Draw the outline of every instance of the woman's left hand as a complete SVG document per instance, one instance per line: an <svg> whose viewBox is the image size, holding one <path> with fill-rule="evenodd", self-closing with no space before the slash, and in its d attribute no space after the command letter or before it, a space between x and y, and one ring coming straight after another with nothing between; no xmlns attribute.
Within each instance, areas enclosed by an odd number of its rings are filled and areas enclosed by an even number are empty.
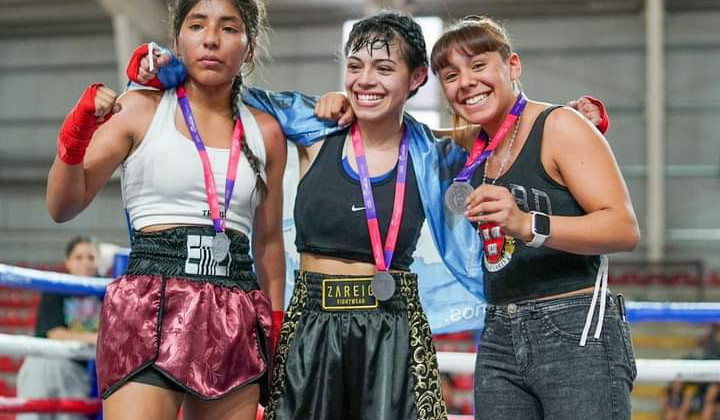
<svg viewBox="0 0 720 420"><path fill-rule="evenodd" d="M519 209L513 196L507 188L493 185L483 184L474 190L469 196L465 215L469 221L481 224L494 223L498 225L504 230L506 234L518 239L529 240L531 236L531 221L529 213L524 212Z"/></svg>

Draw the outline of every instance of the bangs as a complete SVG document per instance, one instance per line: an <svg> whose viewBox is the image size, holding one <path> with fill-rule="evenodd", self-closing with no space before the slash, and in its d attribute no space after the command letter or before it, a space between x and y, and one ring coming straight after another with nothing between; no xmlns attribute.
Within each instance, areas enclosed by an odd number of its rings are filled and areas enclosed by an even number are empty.
<svg viewBox="0 0 720 420"><path fill-rule="evenodd" d="M444 34L434 45L431 55L431 67L434 74L437 74L441 69L450 65L449 57L453 49L467 57L469 57L488 52L498 52L504 60L511 56L511 48L504 33L497 33L484 25L470 24L464 24L454 29L452 29Z"/></svg>

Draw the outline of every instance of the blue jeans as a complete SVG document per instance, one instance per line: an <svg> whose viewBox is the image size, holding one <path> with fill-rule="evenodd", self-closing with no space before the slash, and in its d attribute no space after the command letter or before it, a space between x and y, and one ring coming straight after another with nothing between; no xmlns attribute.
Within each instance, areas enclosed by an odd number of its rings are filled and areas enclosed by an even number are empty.
<svg viewBox="0 0 720 420"><path fill-rule="evenodd" d="M485 328L478 348L475 375L475 420L628 420L632 417L630 395L637 372L628 323L620 318L614 299L608 295L603 327L599 340L593 337L599 306L596 310L586 345L582 348L579 343L591 300L590 296L583 295L565 298L505 305L489 305L486 311Z"/></svg>

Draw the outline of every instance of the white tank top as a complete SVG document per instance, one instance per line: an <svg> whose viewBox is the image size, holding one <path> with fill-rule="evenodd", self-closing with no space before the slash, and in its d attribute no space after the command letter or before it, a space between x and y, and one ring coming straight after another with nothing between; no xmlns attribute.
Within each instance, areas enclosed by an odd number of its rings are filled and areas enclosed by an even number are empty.
<svg viewBox="0 0 720 420"><path fill-rule="evenodd" d="M178 111L175 89L165 91L146 134L139 147L123 162L121 178L123 199L134 229L140 230L148 226L163 224L194 225L212 225L204 183L202 163L194 143L175 127L175 116ZM249 235L252 228L254 212L260 201L260 193L255 190L256 177L244 153L239 162L234 190L227 216L227 228ZM255 118L246 106L240 104L239 108L246 135L245 140L261 163L261 177L267 182L265 170L266 154L263 138ZM224 193L229 154L229 149L206 147L214 176L221 212L225 213Z"/></svg>

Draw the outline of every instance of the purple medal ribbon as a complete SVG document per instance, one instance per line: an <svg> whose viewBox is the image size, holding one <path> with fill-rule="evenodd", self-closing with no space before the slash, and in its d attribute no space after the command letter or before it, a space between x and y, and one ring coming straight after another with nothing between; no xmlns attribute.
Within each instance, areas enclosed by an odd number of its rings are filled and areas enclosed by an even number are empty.
<svg viewBox="0 0 720 420"><path fill-rule="evenodd" d="M187 127L202 162L206 194L216 236L213 242L213 250L214 258L219 262L223 261L228 254L230 241L225 233L227 212L229 208L234 188L244 135L244 128L240 117L238 116L233 130L231 146L225 185L224 206L226 214L225 218L221 218L219 203L216 186L208 154L197 128L186 93L185 86L179 86L176 90L176 94Z"/></svg>
<svg viewBox="0 0 720 420"><path fill-rule="evenodd" d="M377 272L372 281L374 295L381 300L389 300L394 293L395 287L394 278L388 273L396 246L403 213L408 161L408 136L406 128L400 143L397 168L396 184L392 215L387 235L385 246L383 247L367 162L363 142L357 122L351 129L351 137L356 159L365 208L365 212L372 249Z"/></svg>

